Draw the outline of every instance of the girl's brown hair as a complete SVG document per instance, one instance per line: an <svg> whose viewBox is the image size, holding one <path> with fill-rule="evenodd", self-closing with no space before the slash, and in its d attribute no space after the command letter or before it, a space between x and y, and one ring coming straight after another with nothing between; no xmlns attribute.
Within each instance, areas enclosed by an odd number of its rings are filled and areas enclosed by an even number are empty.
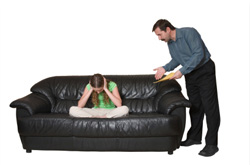
<svg viewBox="0 0 250 165"><path fill-rule="evenodd" d="M100 74L93 74L95 75L91 76L90 81L90 85L94 88L100 88L104 86L104 77ZM99 107L99 103L98 94L96 91L93 91L92 94L92 103L97 107ZM105 91L103 91L104 101L105 104L109 104L110 100L108 96ZM106 80L107 82L107 88L109 88L109 84L110 80Z"/></svg>

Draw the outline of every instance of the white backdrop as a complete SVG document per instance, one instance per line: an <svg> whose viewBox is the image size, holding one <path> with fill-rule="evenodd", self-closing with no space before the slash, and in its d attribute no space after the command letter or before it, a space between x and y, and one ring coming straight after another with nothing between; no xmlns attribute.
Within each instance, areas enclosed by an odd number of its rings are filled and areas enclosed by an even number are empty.
<svg viewBox="0 0 250 165"><path fill-rule="evenodd" d="M2 0L0 4L1 17L0 28L0 44L1 48L0 69L0 96L0 139L0 165L7 161L9 165L17 161L28 165L36 163L37 165L57 163L62 165L83 163L100 164L162 164L173 163L178 164L189 163L195 164L240 163L249 164L249 14L249 2L238 0L203 1L197 0L128 0L124 1L112 0L95 0L91 1L75 0ZM218 90L221 113L221 126L219 132L219 146L220 150L214 157L208 158L198 156L198 152L203 148L204 144L187 148L183 147L175 151L171 157L165 152L79 152L57 151L34 151L28 155L22 148L17 129L15 115L15 109L10 109L9 104L14 100L30 93L30 87L35 83L50 76L67 75L91 75L95 73L110 74L154 74L153 68L167 64L170 59L167 44L158 40L155 34L151 32L153 24L160 18L168 19L175 27L195 27L200 33L216 64ZM186 93L184 78L178 80L182 87L185 97ZM188 112L184 140L190 124ZM206 132L206 126L204 122L204 135Z"/></svg>

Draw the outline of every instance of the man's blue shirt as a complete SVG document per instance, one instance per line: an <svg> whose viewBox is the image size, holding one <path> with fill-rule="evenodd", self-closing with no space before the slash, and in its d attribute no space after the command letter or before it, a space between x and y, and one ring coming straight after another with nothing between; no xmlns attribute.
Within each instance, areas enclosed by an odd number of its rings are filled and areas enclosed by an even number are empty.
<svg viewBox="0 0 250 165"><path fill-rule="evenodd" d="M182 68L180 68L180 72L184 75L189 73L203 65L210 60L210 54L199 34L196 29L192 28L179 28L181 29L176 28L176 39L175 41L171 40L168 42L169 51L172 58L172 59L169 63L162 67L167 71L171 71L174 70L177 66L182 65Z"/></svg>

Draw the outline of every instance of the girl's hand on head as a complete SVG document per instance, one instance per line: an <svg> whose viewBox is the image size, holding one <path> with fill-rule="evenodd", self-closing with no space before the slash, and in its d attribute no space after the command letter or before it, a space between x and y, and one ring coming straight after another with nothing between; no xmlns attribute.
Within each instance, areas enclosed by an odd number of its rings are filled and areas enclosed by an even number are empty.
<svg viewBox="0 0 250 165"><path fill-rule="evenodd" d="M103 89L106 90L107 90L107 82L105 77L103 77L104 79L104 85Z"/></svg>

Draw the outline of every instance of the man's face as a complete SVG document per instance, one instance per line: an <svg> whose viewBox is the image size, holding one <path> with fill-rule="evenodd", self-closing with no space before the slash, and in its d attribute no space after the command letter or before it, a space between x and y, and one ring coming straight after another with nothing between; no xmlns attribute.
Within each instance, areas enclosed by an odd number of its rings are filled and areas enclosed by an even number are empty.
<svg viewBox="0 0 250 165"><path fill-rule="evenodd" d="M155 33L158 37L159 40L167 42L170 40L170 32L167 28L166 31L166 32L161 30L159 27L157 27L154 32L155 32Z"/></svg>

